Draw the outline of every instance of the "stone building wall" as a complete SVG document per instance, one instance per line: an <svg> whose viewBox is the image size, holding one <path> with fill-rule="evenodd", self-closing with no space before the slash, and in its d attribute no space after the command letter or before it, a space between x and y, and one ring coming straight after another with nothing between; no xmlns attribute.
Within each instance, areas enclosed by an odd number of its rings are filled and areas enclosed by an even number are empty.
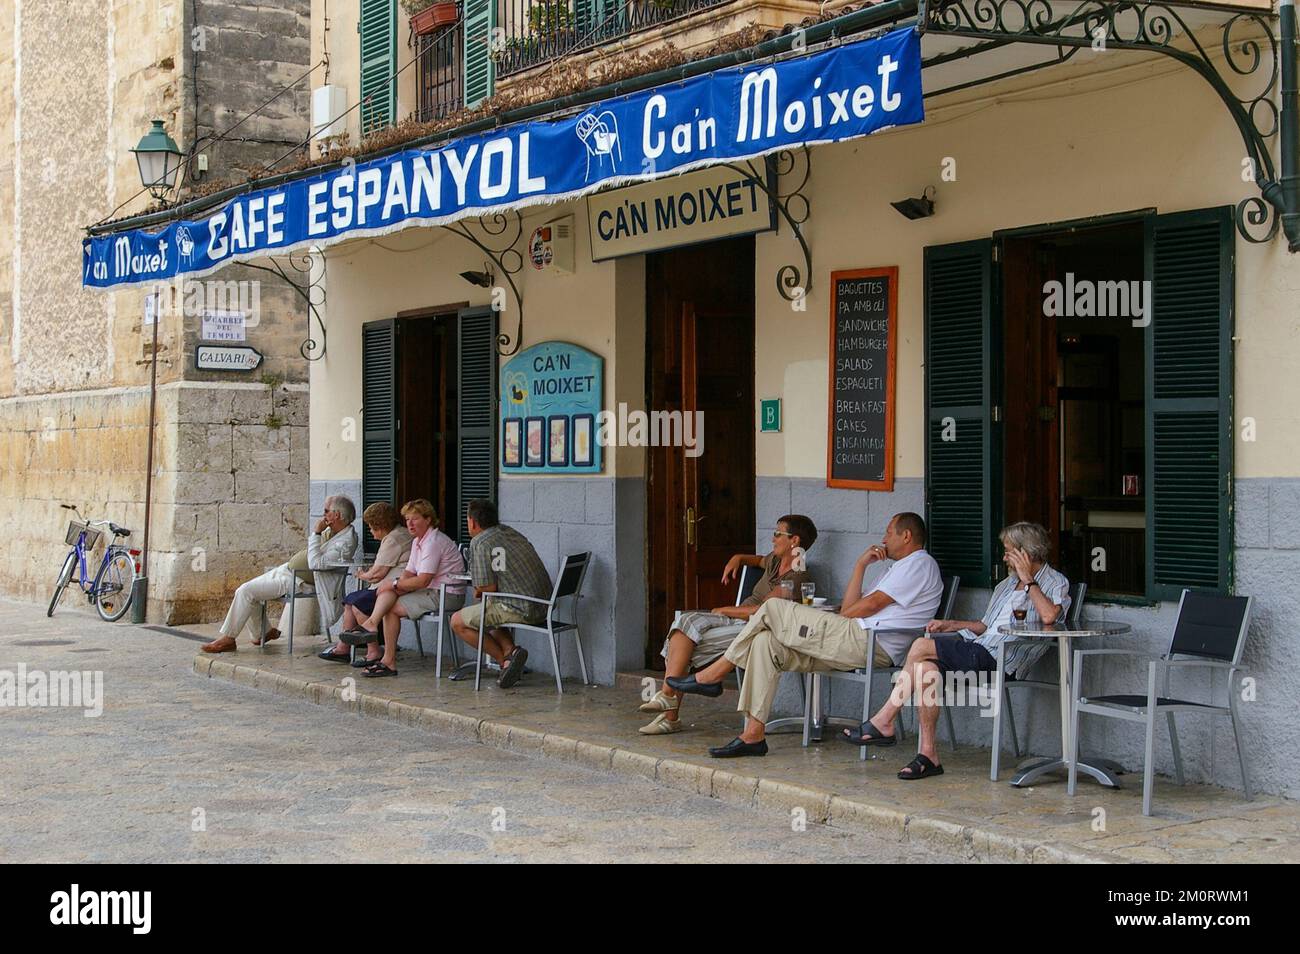
<svg viewBox="0 0 1300 954"><path fill-rule="evenodd" d="M309 1L286 0L272 7L239 0L13 1L0 6L0 521L13 532L0 561L0 594L46 601L62 554L66 502L133 528L132 546L142 545L153 328L144 323L144 287L106 293L83 290L80 278L84 226L103 219L146 211L132 148L157 118L184 150L203 134L213 138L308 69ZM246 339L266 356L261 368L249 376L196 372L192 355L201 335L199 314L166 313L159 323L150 620L174 622L219 619L233 585L303 546L307 506L306 363L298 349L308 333L306 308L298 293L265 272L241 266L210 275L211 282L259 281ZM223 140L205 142L211 178L264 166L309 132L310 83L305 82Z"/></svg>

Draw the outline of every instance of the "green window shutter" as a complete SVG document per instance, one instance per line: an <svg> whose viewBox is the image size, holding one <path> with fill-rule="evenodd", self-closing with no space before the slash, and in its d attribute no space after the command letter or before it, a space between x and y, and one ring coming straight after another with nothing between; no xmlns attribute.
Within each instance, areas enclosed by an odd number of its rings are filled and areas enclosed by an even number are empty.
<svg viewBox="0 0 1300 954"><path fill-rule="evenodd" d="M1234 268L1234 234L1231 208L1223 207L1148 217L1146 224L1144 277L1150 282L1149 323L1146 329L1146 452L1147 596L1159 599L1177 599L1183 587L1227 593L1231 582L1233 432L1232 411Z"/></svg>
<svg viewBox="0 0 1300 954"><path fill-rule="evenodd" d="M459 311L458 332L458 430L457 531L460 542L468 542L466 511L469 499L483 498L495 501L497 496L496 429L498 403L497 321L497 314L491 308L472 308Z"/></svg>
<svg viewBox="0 0 1300 954"><path fill-rule="evenodd" d="M465 108L472 109L494 94L495 62L492 56L492 44L497 23L496 0L464 0L463 12L464 34L464 59L463 82Z"/></svg>
<svg viewBox="0 0 1300 954"><path fill-rule="evenodd" d="M995 278L991 239L925 248L925 285L926 495L930 551L946 575L959 574L964 585L991 586L999 574L997 555L993 552L1001 508L1001 424L992 420L999 393L997 374L1000 370L1000 329L994 319Z"/></svg>
<svg viewBox="0 0 1300 954"><path fill-rule="evenodd" d="M363 137L379 129L393 124L396 111L396 47L397 23L396 0L360 0L360 17L359 22L361 77L360 82L361 112L361 133Z"/></svg>
<svg viewBox="0 0 1300 954"><path fill-rule="evenodd" d="M574 0L574 18L578 45L587 45L600 39L621 35L624 31L624 23L626 0Z"/></svg>
<svg viewBox="0 0 1300 954"><path fill-rule="evenodd" d="M376 502L395 504L397 414L396 401L397 341L397 324L394 318L364 323L362 331L362 379L363 397L362 420L362 510ZM378 544L366 528L363 532L365 552L372 556L377 552Z"/></svg>

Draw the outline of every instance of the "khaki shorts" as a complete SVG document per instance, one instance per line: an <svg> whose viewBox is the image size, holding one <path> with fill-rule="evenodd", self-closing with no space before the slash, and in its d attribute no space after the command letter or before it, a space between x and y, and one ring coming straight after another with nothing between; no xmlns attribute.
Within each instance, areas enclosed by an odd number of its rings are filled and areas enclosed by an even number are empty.
<svg viewBox="0 0 1300 954"><path fill-rule="evenodd" d="M440 593L437 588L427 588L405 594L399 597L396 605L401 607L409 619L414 620L431 613L438 613ZM458 610L463 604L464 598L463 594L447 593L447 610Z"/></svg>
<svg viewBox="0 0 1300 954"><path fill-rule="evenodd" d="M515 623L524 623L532 625L540 625L539 621L526 615L511 607L494 600L490 603L485 622L485 627L508 626ZM459 611L464 624L474 629L478 629L483 611L483 603L479 602L465 607Z"/></svg>

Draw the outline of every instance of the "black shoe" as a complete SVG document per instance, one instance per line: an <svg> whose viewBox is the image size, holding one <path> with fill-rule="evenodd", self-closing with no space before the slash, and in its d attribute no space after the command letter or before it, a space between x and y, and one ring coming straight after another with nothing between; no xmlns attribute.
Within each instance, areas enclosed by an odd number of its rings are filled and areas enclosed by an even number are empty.
<svg viewBox="0 0 1300 954"><path fill-rule="evenodd" d="M524 672L524 665L528 655L527 650L521 646L517 646L507 658L497 682L499 688L508 689L517 684Z"/></svg>
<svg viewBox="0 0 1300 954"><path fill-rule="evenodd" d="M729 758L751 756L765 756L768 752L768 747L764 739L756 743L748 743L737 737L724 746L710 748L708 751L710 756L716 758Z"/></svg>
<svg viewBox="0 0 1300 954"><path fill-rule="evenodd" d="M667 677L666 681L667 685L676 691L684 693L701 695L715 698L721 695L723 691L722 682L706 684L698 683L694 674L681 677Z"/></svg>
<svg viewBox="0 0 1300 954"><path fill-rule="evenodd" d="M363 646L369 643L378 642L382 639L382 635L379 631L371 632L359 627L344 631L339 634L339 640L350 646Z"/></svg>

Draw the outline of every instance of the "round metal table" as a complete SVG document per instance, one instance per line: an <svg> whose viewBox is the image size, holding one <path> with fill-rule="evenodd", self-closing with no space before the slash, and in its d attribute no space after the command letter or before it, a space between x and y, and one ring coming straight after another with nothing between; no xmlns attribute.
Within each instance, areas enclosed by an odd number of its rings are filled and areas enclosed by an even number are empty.
<svg viewBox="0 0 1300 954"><path fill-rule="evenodd" d="M1048 639L1057 641L1062 754L1060 758L1035 759L1021 764L1009 782L1014 786L1021 787L1032 783L1047 773L1069 768L1069 753L1073 751L1071 735L1072 723L1071 714L1074 695L1072 664L1074 640L1087 637L1114 637L1131 632L1130 624L1099 621L1082 621L1074 625L1059 623L1048 626L1037 624L1021 624L1001 625L998 630L1000 634L1025 640ZM1077 769L1109 787L1120 787L1116 776L1123 770L1115 763L1100 759L1085 760L1081 754Z"/></svg>

